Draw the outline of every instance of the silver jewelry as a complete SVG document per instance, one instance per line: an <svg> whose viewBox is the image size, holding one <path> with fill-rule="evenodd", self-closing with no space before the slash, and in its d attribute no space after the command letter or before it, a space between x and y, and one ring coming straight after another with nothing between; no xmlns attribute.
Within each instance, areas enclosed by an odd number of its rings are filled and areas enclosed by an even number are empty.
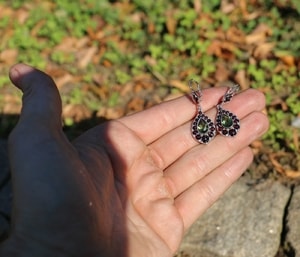
<svg viewBox="0 0 300 257"><path fill-rule="evenodd" d="M240 122L236 115L228 111L223 109L222 106L227 102L229 102L239 89L239 85L235 84L227 90L227 91L220 102L217 106L216 124L216 128L219 134L226 136L234 137L236 135L240 128Z"/></svg>
<svg viewBox="0 0 300 257"><path fill-rule="evenodd" d="M192 123L191 128L192 135L198 142L203 144L207 144L215 137L216 133L216 128L213 121L209 118L202 112L200 104L202 96L202 91L201 93L200 85L197 81L193 80L190 80L188 84L192 92L192 98L197 107L197 114Z"/></svg>

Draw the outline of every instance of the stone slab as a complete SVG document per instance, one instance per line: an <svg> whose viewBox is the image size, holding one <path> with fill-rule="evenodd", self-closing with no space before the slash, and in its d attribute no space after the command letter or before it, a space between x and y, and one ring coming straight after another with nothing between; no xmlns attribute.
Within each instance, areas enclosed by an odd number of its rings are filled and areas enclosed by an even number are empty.
<svg viewBox="0 0 300 257"><path fill-rule="evenodd" d="M279 183L272 181L266 181L263 185L255 186L250 186L246 178L243 177L228 190L221 199L216 202L191 228L185 237L180 250L194 257L271 257L275 256L279 248L283 223L284 211L290 196L291 191Z"/></svg>
<svg viewBox="0 0 300 257"><path fill-rule="evenodd" d="M290 204L288 209L287 224L287 231L286 242L291 249L294 253L293 257L300 257L300 186L294 188L293 193Z"/></svg>

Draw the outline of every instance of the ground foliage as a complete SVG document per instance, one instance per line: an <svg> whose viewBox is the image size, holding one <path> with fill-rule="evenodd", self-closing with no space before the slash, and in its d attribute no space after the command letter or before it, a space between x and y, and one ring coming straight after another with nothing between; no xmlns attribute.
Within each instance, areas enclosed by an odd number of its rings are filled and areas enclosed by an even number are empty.
<svg viewBox="0 0 300 257"><path fill-rule="evenodd" d="M250 171L254 178L259 180L270 176L291 183L298 183L300 175L299 128L291 122L300 119L299 89L300 83L300 3L296 0L247 0L236 1L216 0L205 1L197 0L158 0L154 1L134 0L122 0L118 1L98 0L9 1L0 0L0 109L2 114L0 121L2 136L6 136L16 119L7 119L8 115L20 113L20 93L10 85L7 75L9 66L20 61L36 66L50 74L55 79L63 98L63 118L67 130L75 133L89 125L80 123L84 120L111 119L146 108L152 105L188 92L187 81L191 78L199 80L204 87L220 86L228 80L238 82L243 90L252 87L266 93L267 103L266 113L270 119L270 129L266 136L252 145L256 154L254 163ZM75 132L67 128L75 128Z"/></svg>

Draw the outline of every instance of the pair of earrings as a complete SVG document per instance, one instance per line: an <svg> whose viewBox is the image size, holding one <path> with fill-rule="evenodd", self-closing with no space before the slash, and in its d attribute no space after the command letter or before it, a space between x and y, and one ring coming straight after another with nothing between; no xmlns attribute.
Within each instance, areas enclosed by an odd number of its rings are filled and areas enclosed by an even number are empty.
<svg viewBox="0 0 300 257"><path fill-rule="evenodd" d="M191 128L193 137L200 143L204 144L208 144L216 135L218 133L224 136L234 137L240 129L240 122L236 115L222 108L227 101L228 103L239 89L239 86L236 84L229 88L221 100L216 106L217 110L216 118L215 123L208 117L204 114L201 108L200 104L202 96L202 92L200 88L200 85L197 81L191 80L189 82L189 86L192 92L192 98L198 109L198 112L192 123Z"/></svg>

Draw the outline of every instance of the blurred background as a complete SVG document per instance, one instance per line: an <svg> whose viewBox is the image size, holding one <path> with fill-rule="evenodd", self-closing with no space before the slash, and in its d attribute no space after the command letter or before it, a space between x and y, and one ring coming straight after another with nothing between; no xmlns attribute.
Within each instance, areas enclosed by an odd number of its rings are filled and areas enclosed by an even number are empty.
<svg viewBox="0 0 300 257"><path fill-rule="evenodd" d="M62 0L22 0L6 1L0 0L0 138L6 138L17 120L21 105L21 93L11 85L8 76L9 67L17 62L24 62L44 70L53 77L61 93L63 101L63 120L66 132L70 139L99 122L142 110L160 102L188 93L187 81L192 78L200 81L204 87L222 86L227 81L233 81L239 84L242 89L255 88L265 93L267 101L266 113L270 120L270 131L261 139L252 144L255 155L255 160L249 172L253 179L262 180L270 177L288 184L300 184L300 152L299 148L300 122L300 1L296 0L212 0L208 1L194 0L158 0L154 1L134 0L76 0L72 1Z"/></svg>

